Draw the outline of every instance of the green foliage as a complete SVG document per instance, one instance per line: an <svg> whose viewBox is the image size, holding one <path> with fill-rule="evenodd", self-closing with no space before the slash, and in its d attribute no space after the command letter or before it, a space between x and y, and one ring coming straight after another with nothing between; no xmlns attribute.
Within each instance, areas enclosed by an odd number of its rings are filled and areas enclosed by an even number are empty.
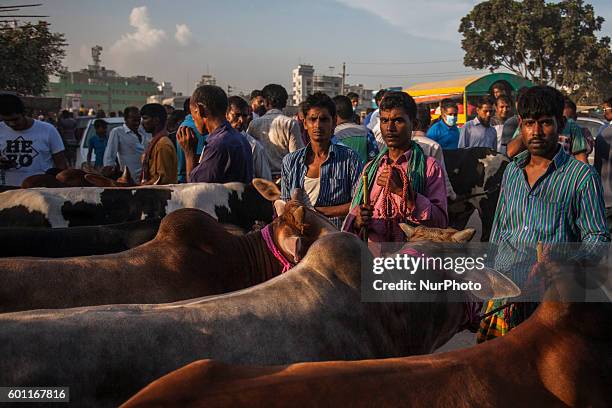
<svg viewBox="0 0 612 408"><path fill-rule="evenodd" d="M459 31L463 35L462 46L465 52L464 65L475 68L494 70L504 68L539 83L552 85L563 90L579 103L598 102L612 94L612 56L609 37L598 38L595 32L600 31L604 19L595 15L593 7L582 0L565 0L558 3L548 3L544 0L489 0L475 6L469 14L462 18Z"/></svg>
<svg viewBox="0 0 612 408"><path fill-rule="evenodd" d="M47 22L40 21L36 24L27 23L16 27L8 24L0 25L0 77L0 89L13 91L21 94L38 96L46 91L50 75L56 75L63 71L62 60L65 55L64 47L67 45L64 40L64 35L60 33L51 33Z"/></svg>

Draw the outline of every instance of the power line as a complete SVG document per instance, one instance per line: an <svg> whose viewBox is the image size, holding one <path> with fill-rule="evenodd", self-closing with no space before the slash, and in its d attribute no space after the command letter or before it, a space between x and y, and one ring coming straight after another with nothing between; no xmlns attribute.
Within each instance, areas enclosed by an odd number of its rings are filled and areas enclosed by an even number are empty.
<svg viewBox="0 0 612 408"><path fill-rule="evenodd" d="M461 59L456 59L452 60L442 60L430 61L408 62L347 62L347 64L358 65L418 65L429 64L440 63L455 62L459 62L464 61Z"/></svg>
<svg viewBox="0 0 612 408"><path fill-rule="evenodd" d="M427 73L421 73L399 74L355 74L351 73L350 76L371 77L399 78L414 77L426 77L446 75L456 75L477 74L483 72L488 72L488 70L478 70L476 71L459 71L449 72Z"/></svg>

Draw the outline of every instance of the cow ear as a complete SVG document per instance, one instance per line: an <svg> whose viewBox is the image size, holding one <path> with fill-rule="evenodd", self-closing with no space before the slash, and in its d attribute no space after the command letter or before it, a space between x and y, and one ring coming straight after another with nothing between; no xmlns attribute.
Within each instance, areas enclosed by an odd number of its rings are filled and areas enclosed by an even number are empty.
<svg viewBox="0 0 612 408"><path fill-rule="evenodd" d="M109 178L102 176L94 174L86 174L84 177L87 182L96 187L116 187L117 183L113 180Z"/></svg>
<svg viewBox="0 0 612 408"><path fill-rule="evenodd" d="M297 226L301 225L304 223L305 209L303 206L299 206L296 210L293 211L293 216Z"/></svg>
<svg viewBox="0 0 612 408"><path fill-rule="evenodd" d="M414 233L416 229L416 228L404 223L400 223L399 225L406 237L406 241L410 241L410 240Z"/></svg>
<svg viewBox="0 0 612 408"><path fill-rule="evenodd" d="M281 198L281 192L278 186L274 183L268 180L259 178L255 178L252 180L252 184L259 193L266 199L273 202Z"/></svg>
<svg viewBox="0 0 612 408"><path fill-rule="evenodd" d="M461 231L459 231L453 234L451 238L453 242L463 243L466 242L470 241L473 237L476 231L472 228L468 228Z"/></svg>
<svg viewBox="0 0 612 408"><path fill-rule="evenodd" d="M285 201L281 200L278 200L274 201L274 206L277 216L279 217L283 215L285 211L286 203Z"/></svg>
<svg viewBox="0 0 612 408"><path fill-rule="evenodd" d="M471 269L462 274L453 275L460 280L468 283L472 281L472 286L479 282L481 290L471 290L472 294L482 300L510 298L519 296L522 290L510 279L496 270L486 267L482 269Z"/></svg>

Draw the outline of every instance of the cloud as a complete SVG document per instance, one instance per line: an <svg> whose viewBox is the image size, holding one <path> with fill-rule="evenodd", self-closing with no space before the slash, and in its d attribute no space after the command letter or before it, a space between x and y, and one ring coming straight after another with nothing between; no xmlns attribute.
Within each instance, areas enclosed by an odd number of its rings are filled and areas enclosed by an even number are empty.
<svg viewBox="0 0 612 408"><path fill-rule="evenodd" d="M189 45L193 36L191 31L189 27L185 24L177 24L176 27L176 32L174 36L176 40L180 45L185 46Z"/></svg>
<svg viewBox="0 0 612 408"><path fill-rule="evenodd" d="M152 27L150 21L147 8L146 6L133 8L129 17L130 25L136 29L135 32L123 34L120 39L113 44L110 49L111 53L119 53L121 54L133 52L144 52L155 48L166 38L166 34L163 30Z"/></svg>
<svg viewBox="0 0 612 408"><path fill-rule="evenodd" d="M457 31L460 23L460 19L468 13L479 0L439 0L435 1L419 0L379 0L375 2L368 0L335 0L342 4L355 9L364 10L381 18L411 35L423 38L455 42L459 43L460 35Z"/></svg>

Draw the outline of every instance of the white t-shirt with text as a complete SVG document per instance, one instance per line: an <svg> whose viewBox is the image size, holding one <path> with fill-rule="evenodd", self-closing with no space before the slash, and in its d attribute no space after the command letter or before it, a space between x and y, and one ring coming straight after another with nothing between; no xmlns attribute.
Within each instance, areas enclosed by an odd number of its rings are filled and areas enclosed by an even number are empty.
<svg viewBox="0 0 612 408"><path fill-rule="evenodd" d="M0 170L0 185L20 186L23 180L32 175L45 173L50 168L54 167L52 155L64 150L64 144L56 128L48 123L35 120L33 124L28 130L16 131L0 121L0 156L16 162L16 167L6 170Z"/></svg>

